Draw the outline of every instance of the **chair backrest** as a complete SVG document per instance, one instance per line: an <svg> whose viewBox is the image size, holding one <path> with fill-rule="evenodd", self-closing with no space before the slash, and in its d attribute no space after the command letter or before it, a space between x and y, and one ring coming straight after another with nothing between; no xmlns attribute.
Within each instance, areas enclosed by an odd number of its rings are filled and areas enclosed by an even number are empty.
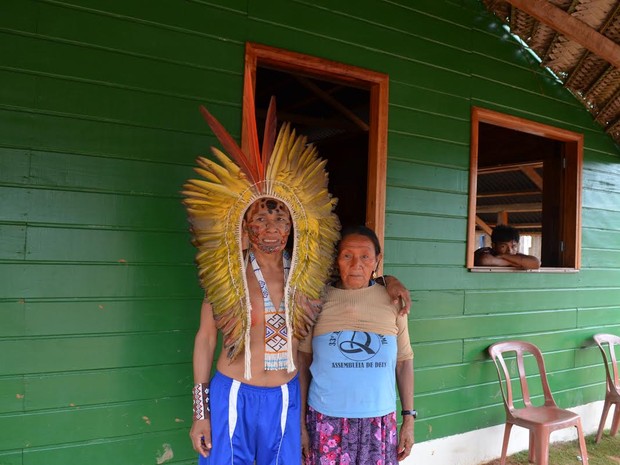
<svg viewBox="0 0 620 465"><path fill-rule="evenodd" d="M521 401L525 407L532 406L529 385L524 361L528 354L534 357L537 369L537 373L531 373L530 379L539 382L542 387L544 398L544 406L556 406L549 387L543 357L539 349L534 344L523 341L506 341L493 344L487 349L495 364L507 413L509 413L516 409L515 402ZM512 356L513 353L516 364L517 371L516 375L512 375L508 365L506 359ZM512 383L513 379L519 381L521 395L516 397Z"/></svg>
<svg viewBox="0 0 620 465"><path fill-rule="evenodd" d="M606 370L607 384L607 388L608 392L614 390L619 391L620 389L618 366L615 346L620 347L620 336L609 334L595 334L593 337L602 353L603 358Z"/></svg>

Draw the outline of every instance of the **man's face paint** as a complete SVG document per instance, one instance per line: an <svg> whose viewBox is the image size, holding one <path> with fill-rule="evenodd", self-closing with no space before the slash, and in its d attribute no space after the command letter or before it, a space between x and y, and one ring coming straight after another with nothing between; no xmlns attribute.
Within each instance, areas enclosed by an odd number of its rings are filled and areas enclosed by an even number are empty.
<svg viewBox="0 0 620 465"><path fill-rule="evenodd" d="M283 202L269 198L261 198L252 204L245 215L245 227L248 233L249 240L252 245L258 249L266 253L273 253L280 252L285 248L291 228L291 219L289 211Z"/></svg>

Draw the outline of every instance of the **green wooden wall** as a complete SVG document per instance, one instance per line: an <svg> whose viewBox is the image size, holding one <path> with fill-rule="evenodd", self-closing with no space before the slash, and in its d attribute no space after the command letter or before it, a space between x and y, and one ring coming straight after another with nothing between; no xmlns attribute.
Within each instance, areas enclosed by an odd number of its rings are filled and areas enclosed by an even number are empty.
<svg viewBox="0 0 620 465"><path fill-rule="evenodd" d="M556 84L475 0L356 0L173 0L146 2L135 0L2 0L0 12L0 465L194 463L187 432L191 419L191 353L201 300L179 192L197 156L216 143L199 115L198 104L206 104L238 138L240 123L244 42L253 41L380 71L390 75L389 146L386 228L386 271L399 276L413 292L412 341L416 354L416 405L421 417L415 425L418 442L502 423L494 369L484 355L487 345L502 338L525 338L540 345L545 353L557 399L565 407L602 399L604 388L598 353L591 347L590 336L598 331L620 332L620 150L602 133L579 102ZM470 109L473 104L585 134L582 271L575 274L517 274L469 273L465 268Z"/></svg>

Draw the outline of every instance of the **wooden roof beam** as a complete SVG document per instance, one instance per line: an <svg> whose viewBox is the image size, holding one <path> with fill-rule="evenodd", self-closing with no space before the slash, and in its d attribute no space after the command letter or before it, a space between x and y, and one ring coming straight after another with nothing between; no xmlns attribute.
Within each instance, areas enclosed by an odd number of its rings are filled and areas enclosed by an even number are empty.
<svg viewBox="0 0 620 465"><path fill-rule="evenodd" d="M489 205L477 206L476 211L477 214L484 213L495 213L499 212L504 211L512 213L521 212L539 212L543 209L541 203L516 203L514 204L509 204Z"/></svg>
<svg viewBox="0 0 620 465"><path fill-rule="evenodd" d="M542 23L547 25L561 34L578 43L596 55L610 63L615 67L620 69L620 45L617 44L586 24L545 0L505 0L515 7L529 14Z"/></svg>

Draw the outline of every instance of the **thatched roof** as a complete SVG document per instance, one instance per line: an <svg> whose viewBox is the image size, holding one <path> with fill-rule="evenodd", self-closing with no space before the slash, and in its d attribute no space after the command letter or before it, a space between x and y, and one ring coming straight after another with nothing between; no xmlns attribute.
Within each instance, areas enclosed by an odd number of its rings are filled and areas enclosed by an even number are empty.
<svg viewBox="0 0 620 465"><path fill-rule="evenodd" d="M485 6L509 26L510 31L526 43L542 60L541 65L550 69L575 96L580 99L596 120L615 141L620 145L620 0L482 0Z"/></svg>

